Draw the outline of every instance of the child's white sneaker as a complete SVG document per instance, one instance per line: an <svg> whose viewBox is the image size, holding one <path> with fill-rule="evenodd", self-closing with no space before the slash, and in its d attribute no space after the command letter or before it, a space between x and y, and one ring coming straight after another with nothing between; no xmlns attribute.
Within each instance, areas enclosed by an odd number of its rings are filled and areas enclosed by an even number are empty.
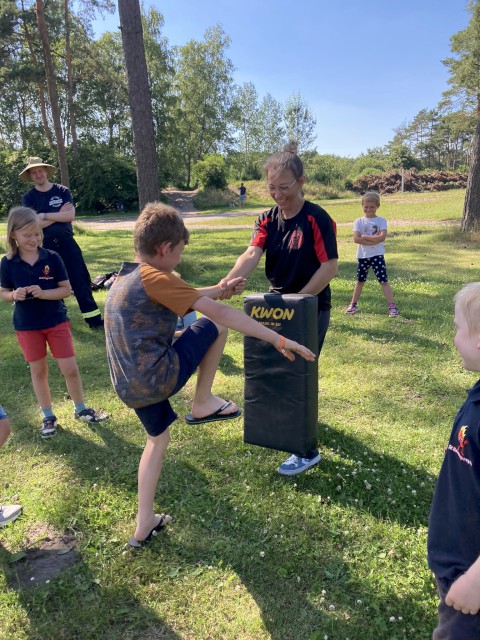
<svg viewBox="0 0 480 640"><path fill-rule="evenodd" d="M2 527L17 519L20 515L22 511L22 507L19 505L6 505L4 506L0 506L0 527Z"/></svg>

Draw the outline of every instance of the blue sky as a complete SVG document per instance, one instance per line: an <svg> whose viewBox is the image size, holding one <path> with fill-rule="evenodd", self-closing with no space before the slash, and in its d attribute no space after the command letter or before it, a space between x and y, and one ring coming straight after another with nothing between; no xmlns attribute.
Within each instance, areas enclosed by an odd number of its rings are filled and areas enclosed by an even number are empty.
<svg viewBox="0 0 480 640"><path fill-rule="evenodd" d="M163 14L165 21L163 32L170 45L182 45L192 39L201 40L207 28L219 23L232 40L228 54L236 69L234 77L236 83L253 82L261 99L267 92L283 103L294 92L300 91L317 119L315 146L319 152L355 157L369 148L386 144L394 135L393 129L412 119L423 108L435 108L448 86L448 70L440 61L450 55L450 37L467 26L470 18L466 0L404 0L400 4L389 0L289 0L244 0L240 3L229 0L144 0L145 8L154 7ZM93 23L96 33L117 29L119 22L117 16L108 16Z"/></svg>

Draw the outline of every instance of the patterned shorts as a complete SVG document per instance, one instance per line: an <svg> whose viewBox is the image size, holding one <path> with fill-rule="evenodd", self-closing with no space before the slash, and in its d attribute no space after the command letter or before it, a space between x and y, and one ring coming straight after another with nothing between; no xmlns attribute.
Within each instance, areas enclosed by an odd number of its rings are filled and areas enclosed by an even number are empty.
<svg viewBox="0 0 480 640"><path fill-rule="evenodd" d="M369 258L359 258L357 268L357 282L366 282L369 268L371 267L379 283L386 283L388 280L385 261L383 254Z"/></svg>

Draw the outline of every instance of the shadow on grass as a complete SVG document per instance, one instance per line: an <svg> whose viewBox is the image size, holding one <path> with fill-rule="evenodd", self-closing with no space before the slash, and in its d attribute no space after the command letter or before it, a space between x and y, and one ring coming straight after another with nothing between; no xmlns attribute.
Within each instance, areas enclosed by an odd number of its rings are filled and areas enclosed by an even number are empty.
<svg viewBox="0 0 480 640"><path fill-rule="evenodd" d="M99 640L105 638L111 640L159 638L173 640L180 637L152 611L145 607L132 592L131 584L113 587L102 583L94 576L88 566L78 554L73 566L65 568L50 580L39 583L39 557L30 555L30 563L26 568L24 559L19 561L19 567L12 559L12 555L0 543L0 560L8 588L16 592L18 603L28 616L28 624L20 635L20 622L9 621L13 633L2 636L3 640L25 637L31 640L58 640L62 638L70 640ZM42 568L47 563L55 563L59 557L57 549L42 552ZM25 572L30 572L38 579L28 585L25 581Z"/></svg>
<svg viewBox="0 0 480 640"><path fill-rule="evenodd" d="M391 614L408 619L407 637L428 638L417 631L429 616L423 603L393 586L385 594L376 589L375 580L361 580L352 573L345 556L349 544L319 518L313 498L329 495L331 503L367 511L379 519L390 519L410 527L425 525L425 506L429 496L429 476L390 457L379 455L355 439L330 429L326 438L331 446L335 438L336 454L346 462L357 464L361 450L363 473L367 467L378 469L375 475L395 477L391 485L395 491L407 481L418 490L419 515L409 504L387 505L384 484L371 479L372 488L367 492L361 479L334 496L334 485L338 483L336 464L326 459L311 473L295 477L296 492L312 494L312 511L301 518L285 501L285 520L270 525L266 514L239 481L228 484L229 466L238 463L238 455L248 456L249 449L236 445L231 457L220 453L216 430L184 428L199 439L195 444L207 451L208 473L191 462L181 448L167 453L159 491L178 520L173 529L129 560L120 558L121 540L109 549L105 540L112 536L112 517L101 520L101 500L96 508L91 495L99 484L110 511L115 508L114 493L121 491L131 510L136 504L136 472L142 447L129 442L114 432L115 424L92 427L100 441L85 440L80 434L66 431L44 445L43 455L67 459L83 495L58 506L65 521L72 520L90 545L82 550L78 564L38 591L21 594L24 607L33 612L37 632L32 630L31 640L57 640L54 628L69 629L64 637L81 640L101 638L100 628L108 629L108 638L178 637L133 595L132 575L139 584L164 585L169 593L181 581L204 580L212 566L233 572L254 600L270 639L281 640L292 637L341 639L404 638L406 633L387 626ZM244 465L253 482L257 482L265 495L278 494L275 500L282 501L292 489L292 483L273 472L266 477L253 465ZM212 638L229 636L229 613L220 609L210 617L217 621L212 631ZM95 575L89 567L88 550L105 555ZM18 440L38 450L37 443L23 429L16 432ZM103 585L101 576L110 574L109 563L115 568L114 586ZM335 612L330 610L329 593L323 595L323 589L335 590ZM302 544L296 544L295 530L302 528ZM269 458L270 452L262 450L261 458ZM321 509L328 509L328 502L322 501ZM213 483L210 474L219 476Z"/></svg>

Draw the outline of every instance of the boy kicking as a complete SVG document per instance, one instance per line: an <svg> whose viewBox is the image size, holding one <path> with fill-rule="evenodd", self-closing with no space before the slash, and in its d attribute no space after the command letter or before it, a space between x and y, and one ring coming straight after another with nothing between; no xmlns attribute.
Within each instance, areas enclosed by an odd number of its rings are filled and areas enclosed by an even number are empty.
<svg viewBox="0 0 480 640"><path fill-rule="evenodd" d="M429 565L435 576L440 597L438 609L438 624L433 634L433 640L472 640L480 638L480 410L480 379L468 392L467 398L456 417L438 480L431 509L428 539L428 557ZM462 367L469 371L480 371L480 282L467 284L455 297L455 346L462 359Z"/></svg>
<svg viewBox="0 0 480 640"><path fill-rule="evenodd" d="M177 417L169 401L186 383L194 372L199 369L191 413L186 416L187 423L196 424L236 418L242 413L234 402L224 400L212 393L212 386L226 342L228 327L270 343L286 358L294 360L294 352L311 361L316 357L309 349L276 333L237 310L214 300L228 298L244 289L244 278L235 278L225 283L200 289L193 288L172 272L180 262L183 250L189 239L189 233L175 209L156 202L147 205L139 216L134 229L135 262L124 263L107 299L105 310L105 326L108 358L112 383L121 400L135 411L147 433L147 442L139 464L138 479L138 508L136 529L128 544L139 549L172 519L169 515L155 513L153 506L164 455L170 439L169 427ZM184 316L191 309L205 316L197 320L172 344L178 317Z"/></svg>

